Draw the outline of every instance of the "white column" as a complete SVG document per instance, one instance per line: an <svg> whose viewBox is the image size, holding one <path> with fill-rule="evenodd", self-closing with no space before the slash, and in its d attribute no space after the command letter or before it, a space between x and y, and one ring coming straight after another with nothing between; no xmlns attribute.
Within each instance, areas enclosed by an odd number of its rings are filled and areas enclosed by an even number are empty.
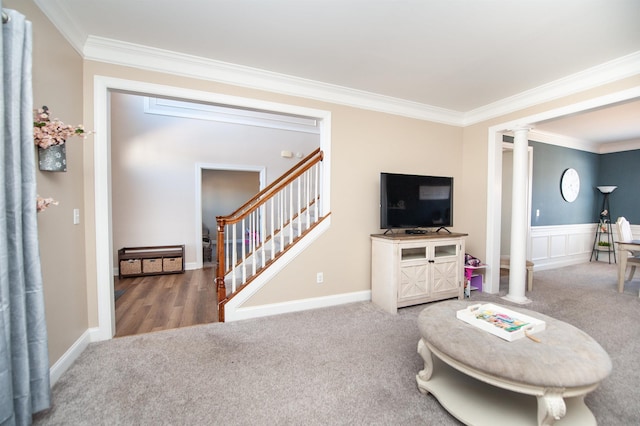
<svg viewBox="0 0 640 426"><path fill-rule="evenodd" d="M509 290L504 299L517 303L528 303L531 301L525 296L526 282L526 247L528 227L527 221L528 161L528 134L529 128L519 128L514 130L513 168L512 187L512 208L511 231L509 282Z"/></svg>

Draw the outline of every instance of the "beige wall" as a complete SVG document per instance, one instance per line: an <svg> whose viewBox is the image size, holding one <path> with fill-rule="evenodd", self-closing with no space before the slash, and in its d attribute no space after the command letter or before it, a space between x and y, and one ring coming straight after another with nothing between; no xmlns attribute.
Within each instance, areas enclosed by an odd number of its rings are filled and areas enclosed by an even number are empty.
<svg viewBox="0 0 640 426"><path fill-rule="evenodd" d="M338 106L332 106L332 188L331 192L332 218L332 228L248 302L245 306L250 306L366 290L370 290L371 247L370 234L379 232L379 175L381 171L452 176L459 180L462 172L459 160L461 153L461 129L454 127L385 114ZM458 204L463 203L457 196L454 202L454 229L462 229L458 224ZM316 284L316 272L324 272L324 284Z"/></svg>
<svg viewBox="0 0 640 426"><path fill-rule="evenodd" d="M85 213L83 209L83 146L93 143L90 136L86 141L75 137L67 142L68 172L36 172L37 190L41 196L54 198L60 204L38 214L39 237L49 344L49 357L53 364L88 329L87 300L85 274L84 225ZM82 124L82 60L40 11L32 1L16 0L3 0L3 7L17 10L26 16L33 24L33 83L34 107L49 106L53 116L69 124ZM81 225L73 225L73 208L81 208Z"/></svg>
<svg viewBox="0 0 640 426"><path fill-rule="evenodd" d="M464 128L455 127L261 91L89 61L83 62L30 1L5 0L4 5L24 12L34 23L34 91L37 104L46 103L62 120L93 124L93 78L99 75L252 98L331 111L332 115L332 228L249 301L254 305L370 289L370 247L369 234L378 232L378 179L380 171L449 175L455 177L455 231L468 233L467 250L482 259L485 255L486 237L488 126L631 87L640 85L639 76ZM39 219L51 361L55 362L87 328L97 326L93 158L93 140L75 141L70 144L70 172L54 176L37 173L40 194L55 196L62 204L42 214ZM83 226L72 226L72 208L81 206L84 201ZM324 284L315 284L315 273L324 271Z"/></svg>

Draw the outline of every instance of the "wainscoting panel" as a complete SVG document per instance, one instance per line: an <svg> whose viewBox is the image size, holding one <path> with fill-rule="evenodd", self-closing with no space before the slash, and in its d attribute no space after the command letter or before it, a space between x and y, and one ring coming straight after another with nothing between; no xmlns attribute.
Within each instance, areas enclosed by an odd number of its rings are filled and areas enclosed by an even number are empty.
<svg viewBox="0 0 640 426"><path fill-rule="evenodd" d="M534 270L552 269L590 261L597 227L597 223L587 224L549 226L531 227L531 240L529 250L530 258L534 263ZM640 225L630 225L634 239L640 239ZM612 226L614 242L618 242L619 238L615 222ZM599 261L608 261L608 257L601 254Z"/></svg>
<svg viewBox="0 0 640 426"><path fill-rule="evenodd" d="M596 230L596 224L580 224L576 225L544 226L531 228L531 248L530 246L531 259L534 263L534 270L540 270L551 269L589 261L591 254L591 250Z"/></svg>
<svg viewBox="0 0 640 426"><path fill-rule="evenodd" d="M553 258L557 258L565 256L568 254L568 245L569 235L564 234L562 235L549 235L549 244L550 250L549 257Z"/></svg>

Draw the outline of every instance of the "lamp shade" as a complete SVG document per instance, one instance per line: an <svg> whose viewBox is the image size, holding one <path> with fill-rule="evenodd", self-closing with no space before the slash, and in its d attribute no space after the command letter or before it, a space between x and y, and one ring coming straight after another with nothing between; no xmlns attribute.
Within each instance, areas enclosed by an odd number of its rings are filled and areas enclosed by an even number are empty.
<svg viewBox="0 0 640 426"><path fill-rule="evenodd" d="M616 186L598 186L597 188L601 193L606 194L611 193L618 187Z"/></svg>

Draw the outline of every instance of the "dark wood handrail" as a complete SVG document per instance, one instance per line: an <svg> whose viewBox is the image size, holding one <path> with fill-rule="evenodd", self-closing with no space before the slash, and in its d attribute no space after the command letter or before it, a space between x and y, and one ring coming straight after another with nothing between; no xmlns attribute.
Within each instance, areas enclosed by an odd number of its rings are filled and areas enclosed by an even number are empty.
<svg viewBox="0 0 640 426"><path fill-rule="evenodd" d="M253 211L266 202L271 198L267 194L278 192L279 188L286 186L323 159L323 152L318 148L273 182L266 187L235 211L229 215L225 216L217 216L218 228L222 225L233 224L238 222L247 216Z"/></svg>

